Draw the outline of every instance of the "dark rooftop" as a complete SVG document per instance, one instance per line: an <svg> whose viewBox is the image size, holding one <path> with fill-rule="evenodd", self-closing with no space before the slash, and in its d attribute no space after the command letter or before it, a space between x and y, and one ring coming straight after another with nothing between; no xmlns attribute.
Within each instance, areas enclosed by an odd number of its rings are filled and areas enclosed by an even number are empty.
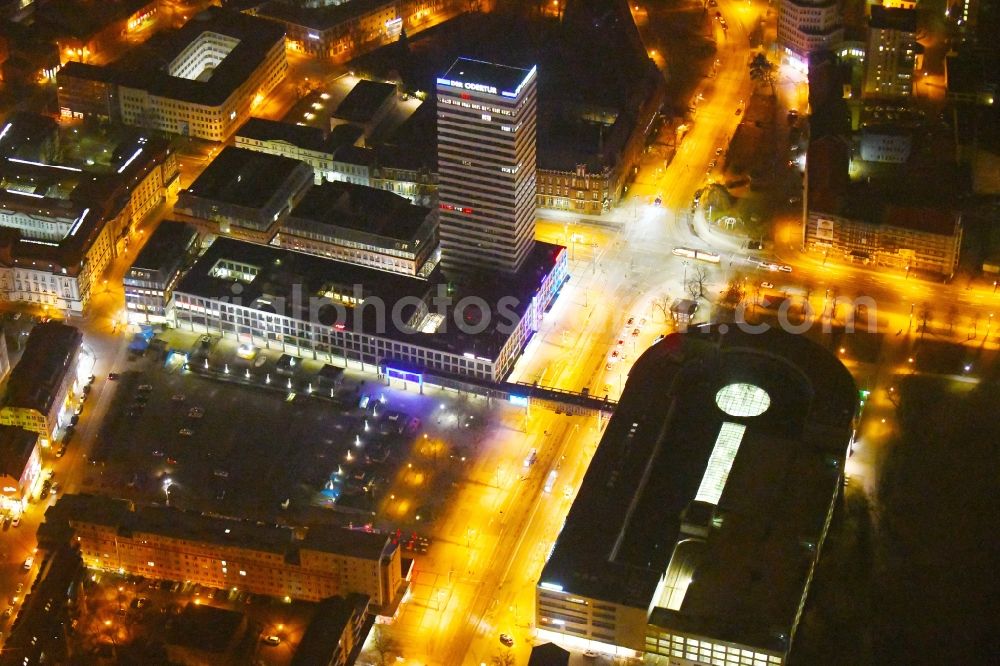
<svg viewBox="0 0 1000 666"><path fill-rule="evenodd" d="M225 652L229 645L236 640L243 627L244 615L239 612L202 604L187 603L179 615L168 621L166 643L217 654Z"/></svg>
<svg viewBox="0 0 1000 666"><path fill-rule="evenodd" d="M154 4L154 0L115 0L111 2L88 2L84 0L60 0L60 2L50 2L38 3L35 12L36 22L44 26L60 37L70 37L83 40L89 40L115 22L124 20L147 5Z"/></svg>
<svg viewBox="0 0 1000 666"><path fill-rule="evenodd" d="M338 596L325 599L318 604L315 615L306 629L292 660L292 666L310 666L331 663L331 657L339 647L340 638L356 616L363 616L367 610L369 599L366 595L352 594L345 597Z"/></svg>
<svg viewBox="0 0 1000 666"><path fill-rule="evenodd" d="M309 297L320 297L332 289L344 289L350 294L358 284L363 298L379 296L389 304L408 296L422 299L444 280L437 270L425 280L286 250L219 237L175 287L175 292L210 298L233 299L235 281L212 275L212 267L223 258L259 267L259 272L249 284L240 284L239 303L272 313L277 306L283 306L282 315L310 321ZM459 285L453 301L458 302L465 296L479 296L496 309L503 297L514 298L512 309L519 317L527 310L543 278L551 272L564 247L536 241L518 274L506 277L503 283L493 279L480 279ZM457 326L449 326L446 333L423 333L397 329L388 320L381 335L455 353L494 358L510 335L497 329L508 313L493 311L489 326L479 334L462 333ZM374 308L362 308L361 330L374 332L376 323ZM318 314L322 322L326 316L322 308ZM336 322L331 314L330 326Z"/></svg>
<svg viewBox="0 0 1000 666"><path fill-rule="evenodd" d="M214 200L250 208L261 208L269 202L277 191L303 162L289 158L236 147L228 146L214 159L187 190L189 194L205 199Z"/></svg>
<svg viewBox="0 0 1000 666"><path fill-rule="evenodd" d="M837 491L858 397L851 376L834 356L808 339L773 329L757 336L732 328L725 335L708 326L666 337L638 358L539 581L542 585L561 586L563 591L643 609L658 605L652 620L669 628L698 623L704 636L784 650L774 628L787 633L802 595L809 559L815 555L802 542L819 540L831 502ZM719 408L717 395L721 388L742 382L765 390L771 402L758 416L740 416ZM721 475L717 449L724 432L738 432L730 465ZM653 597L663 576L667 579L661 597ZM734 442L728 440L720 448L732 450ZM688 580L674 570L680 564Z"/></svg>
<svg viewBox="0 0 1000 666"><path fill-rule="evenodd" d="M300 148L321 152L328 150L322 128L295 124L253 117L243 124L237 131L234 136L263 141L283 141Z"/></svg>
<svg viewBox="0 0 1000 666"><path fill-rule="evenodd" d="M529 657L528 666L566 666L569 664L570 652L556 644L550 642L539 645L535 645L532 649Z"/></svg>
<svg viewBox="0 0 1000 666"><path fill-rule="evenodd" d="M286 0L274 0L266 3L257 10L258 15L273 20L292 24L317 30L325 30L338 25L354 17L362 15L385 4L385 0L354 0L335 5L328 5L317 7L308 7L303 4Z"/></svg>
<svg viewBox="0 0 1000 666"><path fill-rule="evenodd" d="M876 3L870 6L870 27L877 29L889 29L904 32L915 33L917 28L917 9L887 8Z"/></svg>
<svg viewBox="0 0 1000 666"><path fill-rule="evenodd" d="M177 221L164 220L158 226L152 235L148 240L131 266L132 269L143 269L151 271L165 271L178 264L197 235L197 231L189 225Z"/></svg>
<svg viewBox="0 0 1000 666"><path fill-rule="evenodd" d="M341 554L354 557L372 560L379 559L391 544L387 535L378 533L334 527L322 526L316 526L309 529L301 544L301 549Z"/></svg>
<svg viewBox="0 0 1000 666"><path fill-rule="evenodd" d="M33 408L44 414L48 413L74 356L82 343L82 333L78 328L53 321L37 324L30 332L25 350L20 360L11 372L3 405L12 407Z"/></svg>
<svg viewBox="0 0 1000 666"><path fill-rule="evenodd" d="M497 95L506 92L513 94L528 77L531 70L499 64L463 57L459 57L441 77L449 81L458 81L464 83L477 83L497 88Z"/></svg>
<svg viewBox="0 0 1000 666"><path fill-rule="evenodd" d="M74 522L92 523L116 527L121 534L157 534L224 547L240 548L282 554L293 558L301 548L341 554L360 558L379 559L389 543L388 536L319 524L307 527L306 538L300 541L295 538L293 528L261 523L249 520L237 520L161 506L133 506L127 501L103 496L66 494L46 512L46 524L52 533L58 533L62 524Z"/></svg>
<svg viewBox="0 0 1000 666"><path fill-rule="evenodd" d="M428 222L429 209L411 204L406 198L385 190L340 181L326 182L311 188L292 211L286 226L294 226L294 217L337 227L359 231L409 243Z"/></svg>
<svg viewBox="0 0 1000 666"><path fill-rule="evenodd" d="M358 82L341 102L333 113L332 117L350 122L362 124L369 122L378 110L384 104L396 94L396 86L392 84L363 79Z"/></svg>
<svg viewBox="0 0 1000 666"><path fill-rule="evenodd" d="M16 479L20 479L35 447L38 439L38 434L15 426L0 425L0 475L5 475Z"/></svg>

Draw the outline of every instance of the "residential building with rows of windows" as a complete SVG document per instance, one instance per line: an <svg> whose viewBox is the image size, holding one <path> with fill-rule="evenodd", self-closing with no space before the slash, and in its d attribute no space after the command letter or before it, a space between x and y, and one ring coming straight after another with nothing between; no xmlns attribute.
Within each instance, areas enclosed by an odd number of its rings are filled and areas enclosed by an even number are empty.
<svg viewBox="0 0 1000 666"><path fill-rule="evenodd" d="M92 569L122 572L156 580L190 581L211 588L230 590L234 589L281 598L317 602L335 596L355 593L369 596L374 610L391 614L402 598L408 584L402 569L400 549L387 535L316 524L295 528L260 524L255 521L237 520L159 506L136 506L125 500L89 495L65 495L45 513L46 531L57 531L62 524L68 527L70 540L79 550L85 565Z"/></svg>
<svg viewBox="0 0 1000 666"><path fill-rule="evenodd" d="M600 651L654 665L775 666L786 665L843 480L844 466L854 427L858 395L851 375L834 355L805 337L774 329L763 333L707 325L668 336L647 350L636 362L538 581L535 616L538 637L575 649Z"/></svg>
<svg viewBox="0 0 1000 666"><path fill-rule="evenodd" d="M285 76L287 69L283 29L274 23L236 12L211 8L194 17L161 44L152 58L146 47L134 50L116 62L103 66L70 61L58 74L59 105L64 116L72 117L97 116L139 127L215 141L224 141L251 116L253 111Z"/></svg>
<svg viewBox="0 0 1000 666"><path fill-rule="evenodd" d="M886 99L908 97L913 93L916 53L918 46L916 41L917 9L887 8L874 3L870 9L864 79L862 91L864 97L869 97Z"/></svg>

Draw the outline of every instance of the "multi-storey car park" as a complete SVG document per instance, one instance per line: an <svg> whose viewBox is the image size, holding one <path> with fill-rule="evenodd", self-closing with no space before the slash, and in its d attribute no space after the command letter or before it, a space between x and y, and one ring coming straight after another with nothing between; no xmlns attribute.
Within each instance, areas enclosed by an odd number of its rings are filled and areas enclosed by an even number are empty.
<svg viewBox="0 0 1000 666"><path fill-rule="evenodd" d="M137 47L116 62L105 66L68 62L58 74L58 96L62 115L74 117L96 116L140 127L216 141L226 140L250 116L252 112L284 77L287 70L284 43L284 29L275 23L236 12L211 8L194 17L180 30L166 38Z"/></svg>
<svg viewBox="0 0 1000 666"><path fill-rule="evenodd" d="M701 327L660 340L638 359L538 582L535 622L541 637L578 648L601 650L624 656L645 656L647 663L777 666L786 662L843 479L845 459L852 439L858 396L851 375L831 353L804 337L774 329L758 334L718 325Z"/></svg>

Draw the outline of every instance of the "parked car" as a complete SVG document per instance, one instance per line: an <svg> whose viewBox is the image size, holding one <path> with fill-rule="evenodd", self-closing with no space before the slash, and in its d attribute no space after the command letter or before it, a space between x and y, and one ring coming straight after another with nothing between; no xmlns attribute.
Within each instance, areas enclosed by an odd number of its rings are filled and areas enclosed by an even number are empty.
<svg viewBox="0 0 1000 666"><path fill-rule="evenodd" d="M120 376L119 373L112 372L108 374L108 379L114 381L114 380L118 380Z"/></svg>
<svg viewBox="0 0 1000 666"><path fill-rule="evenodd" d="M510 635L505 633L501 633L499 637L501 644L507 647L512 647L514 644L514 639Z"/></svg>

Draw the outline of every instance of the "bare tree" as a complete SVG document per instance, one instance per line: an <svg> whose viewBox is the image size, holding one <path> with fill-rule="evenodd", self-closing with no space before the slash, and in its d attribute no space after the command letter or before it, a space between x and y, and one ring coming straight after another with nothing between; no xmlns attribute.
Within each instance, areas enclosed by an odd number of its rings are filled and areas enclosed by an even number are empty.
<svg viewBox="0 0 1000 666"><path fill-rule="evenodd" d="M672 299L669 295L663 293L654 298L652 304L652 310L655 315L656 310L662 314L665 321L669 319L670 307Z"/></svg>
<svg viewBox="0 0 1000 666"><path fill-rule="evenodd" d="M376 625L373 631L370 648L371 656L373 663L377 666L386 666L390 663L392 655L396 652L397 647L395 641L386 633L381 625Z"/></svg>
<svg viewBox="0 0 1000 666"><path fill-rule="evenodd" d="M705 291L709 275L707 270L704 266L696 265L689 271L685 289L692 299L705 298Z"/></svg>
<svg viewBox="0 0 1000 666"><path fill-rule="evenodd" d="M510 649L504 649L491 658L491 662L492 666L515 666L515 658Z"/></svg>

